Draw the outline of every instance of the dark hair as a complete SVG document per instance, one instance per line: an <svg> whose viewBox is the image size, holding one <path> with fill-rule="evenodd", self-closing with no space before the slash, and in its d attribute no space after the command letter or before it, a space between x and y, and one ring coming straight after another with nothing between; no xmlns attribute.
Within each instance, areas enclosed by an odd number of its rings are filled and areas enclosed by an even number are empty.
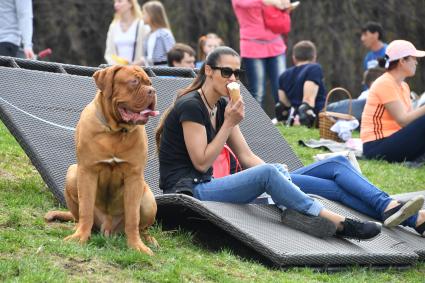
<svg viewBox="0 0 425 283"><path fill-rule="evenodd" d="M307 40L303 40L295 44L293 48L293 55L297 60L302 61L312 61L316 55L316 47L313 42Z"/></svg>
<svg viewBox="0 0 425 283"><path fill-rule="evenodd" d="M180 43L176 43L170 50L167 54L167 58L168 66L174 67L173 63L176 62L180 62L184 58L184 54L186 53L190 56L196 57L195 56L195 52L193 48L186 44Z"/></svg>
<svg viewBox="0 0 425 283"><path fill-rule="evenodd" d="M409 58L411 56L405 56L405 57L389 62L389 64L387 68L386 67L386 71L390 71L396 68L398 64L398 63L401 59L405 59L405 60ZM379 67L385 68L385 66L388 59L389 61L389 56L387 55L383 56L385 57L378 58L378 63Z"/></svg>
<svg viewBox="0 0 425 283"><path fill-rule="evenodd" d="M225 55L229 55L237 57L240 57L238 53L230 47L224 46L220 46L213 50L206 58L205 62L200 69L198 74L190 85L186 88L178 91L178 96L177 94L176 100L185 95L201 88L205 82L206 78L205 71L205 66L208 65L213 67L217 66L220 60L221 56ZM157 151L159 152L160 142L161 136L163 131L164 123L167 117L173 108L175 101L171 106L166 109L162 115L159 123L156 129L155 134L156 143L157 147Z"/></svg>
<svg viewBox="0 0 425 283"><path fill-rule="evenodd" d="M385 69L380 67L374 67L376 68L371 68L365 71L364 74L364 78L362 83L366 84L368 87L369 88L375 80L383 74L385 73Z"/></svg>
<svg viewBox="0 0 425 283"><path fill-rule="evenodd" d="M372 21L369 21L362 27L361 32L363 33L367 31L374 33L378 32L378 38L379 40L383 40L384 38L384 33L382 25L380 23Z"/></svg>
<svg viewBox="0 0 425 283"><path fill-rule="evenodd" d="M400 59L397 60L389 62L389 64L387 68L386 67L387 71L390 71L396 68Z"/></svg>

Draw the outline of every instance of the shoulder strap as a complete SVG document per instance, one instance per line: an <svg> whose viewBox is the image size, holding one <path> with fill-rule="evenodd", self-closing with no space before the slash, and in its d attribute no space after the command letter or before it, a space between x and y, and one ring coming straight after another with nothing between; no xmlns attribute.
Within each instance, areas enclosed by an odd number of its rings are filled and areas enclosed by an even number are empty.
<svg viewBox="0 0 425 283"><path fill-rule="evenodd" d="M236 165L235 169L235 173L238 172L242 171L242 167L238 159L234 153L231 149L226 143L224 146L224 147L233 158L235 161Z"/></svg>
<svg viewBox="0 0 425 283"><path fill-rule="evenodd" d="M138 35L139 26L140 20L138 20L136 28L135 38L133 48L132 62L134 62L135 59L136 47Z"/></svg>

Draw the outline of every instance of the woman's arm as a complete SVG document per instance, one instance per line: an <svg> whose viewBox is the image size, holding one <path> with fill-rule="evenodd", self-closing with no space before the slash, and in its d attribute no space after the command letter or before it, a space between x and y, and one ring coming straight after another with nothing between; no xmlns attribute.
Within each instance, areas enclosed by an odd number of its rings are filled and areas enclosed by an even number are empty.
<svg viewBox="0 0 425 283"><path fill-rule="evenodd" d="M319 89L319 84L318 86L315 82L308 80L304 82L303 89L303 97L302 102L304 102L314 108L315 106L315 102Z"/></svg>
<svg viewBox="0 0 425 283"><path fill-rule="evenodd" d="M105 51L104 57L107 63L111 65L115 63L113 59L111 57L112 54L116 54L115 45L113 41L113 25L112 23L109 27L107 34L106 46Z"/></svg>
<svg viewBox="0 0 425 283"><path fill-rule="evenodd" d="M146 60L144 56L144 42L146 39L150 31L150 27L147 25L145 25L143 20L139 20L139 28L137 38L136 48L135 55L135 59L133 63L131 64L145 66L146 64Z"/></svg>
<svg viewBox="0 0 425 283"><path fill-rule="evenodd" d="M406 112L402 104L399 100L395 100L397 101L392 101L385 104L384 105L386 109L393 118L401 127L405 127L406 126L415 120L425 115L425 105L419 108L409 112Z"/></svg>
<svg viewBox="0 0 425 283"><path fill-rule="evenodd" d="M227 142L230 147L237 157L239 161L244 169L256 166L265 163L262 159L252 152L243 135L238 125L233 128L231 133Z"/></svg>
<svg viewBox="0 0 425 283"><path fill-rule="evenodd" d="M205 126L195 122L187 121L182 122L183 131L185 143L192 163L197 170L201 172L206 172L211 166L223 148L231 133L233 128L244 118L244 103L240 100L235 103L229 103L225 111L225 119L220 129L213 140L208 145L206 129Z"/></svg>

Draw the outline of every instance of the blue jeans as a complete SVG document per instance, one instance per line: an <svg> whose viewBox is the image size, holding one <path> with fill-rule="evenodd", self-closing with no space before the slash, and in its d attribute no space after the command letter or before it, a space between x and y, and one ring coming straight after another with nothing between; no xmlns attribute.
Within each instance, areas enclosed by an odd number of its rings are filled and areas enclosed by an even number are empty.
<svg viewBox="0 0 425 283"><path fill-rule="evenodd" d="M17 57L18 49L19 51L19 46L16 45L8 42L0 42L0 56L6 56Z"/></svg>
<svg viewBox="0 0 425 283"><path fill-rule="evenodd" d="M197 184L193 189L194 197L200 200L235 203L250 203L266 191L271 196L276 205L294 209L305 214L317 216L323 208L321 203L308 196L299 189L296 185L291 182L288 171L280 164L262 164L225 177L214 179L208 182Z"/></svg>
<svg viewBox="0 0 425 283"><path fill-rule="evenodd" d="M264 109L264 99L266 91L266 74L269 78L271 83L272 95L275 103L279 102L278 96L279 82L279 78L281 74L285 71L286 67L286 59L285 54L282 54L274 57L264 58L242 58L243 62L243 67L246 72L246 76L248 85L248 89L253 97L254 97L260 104Z"/></svg>
<svg viewBox="0 0 425 283"><path fill-rule="evenodd" d="M317 162L294 171L291 175L293 181L304 193L315 194L331 200L339 202L353 209L378 220L383 220L383 213L385 209L392 200L387 193L383 192L372 184L353 167L346 157L338 156ZM412 216L401 224L405 226L415 227L418 214Z"/></svg>
<svg viewBox="0 0 425 283"><path fill-rule="evenodd" d="M327 111L342 113L349 114L349 108L350 100L346 99L336 102L327 105ZM365 106L366 100L367 99L353 99L355 100L351 100L352 110L351 114L360 122L361 121L361 117Z"/></svg>

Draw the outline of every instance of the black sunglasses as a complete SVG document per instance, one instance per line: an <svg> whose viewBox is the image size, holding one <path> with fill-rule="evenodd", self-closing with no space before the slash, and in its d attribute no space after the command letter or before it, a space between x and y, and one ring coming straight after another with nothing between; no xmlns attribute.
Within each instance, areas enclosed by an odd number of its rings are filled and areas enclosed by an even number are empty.
<svg viewBox="0 0 425 283"><path fill-rule="evenodd" d="M237 80L239 79L242 72L244 72L244 70L240 69L236 69L234 70L229 67L222 67L212 66L210 67L214 70L220 70L222 78L230 78L234 73L234 75Z"/></svg>

